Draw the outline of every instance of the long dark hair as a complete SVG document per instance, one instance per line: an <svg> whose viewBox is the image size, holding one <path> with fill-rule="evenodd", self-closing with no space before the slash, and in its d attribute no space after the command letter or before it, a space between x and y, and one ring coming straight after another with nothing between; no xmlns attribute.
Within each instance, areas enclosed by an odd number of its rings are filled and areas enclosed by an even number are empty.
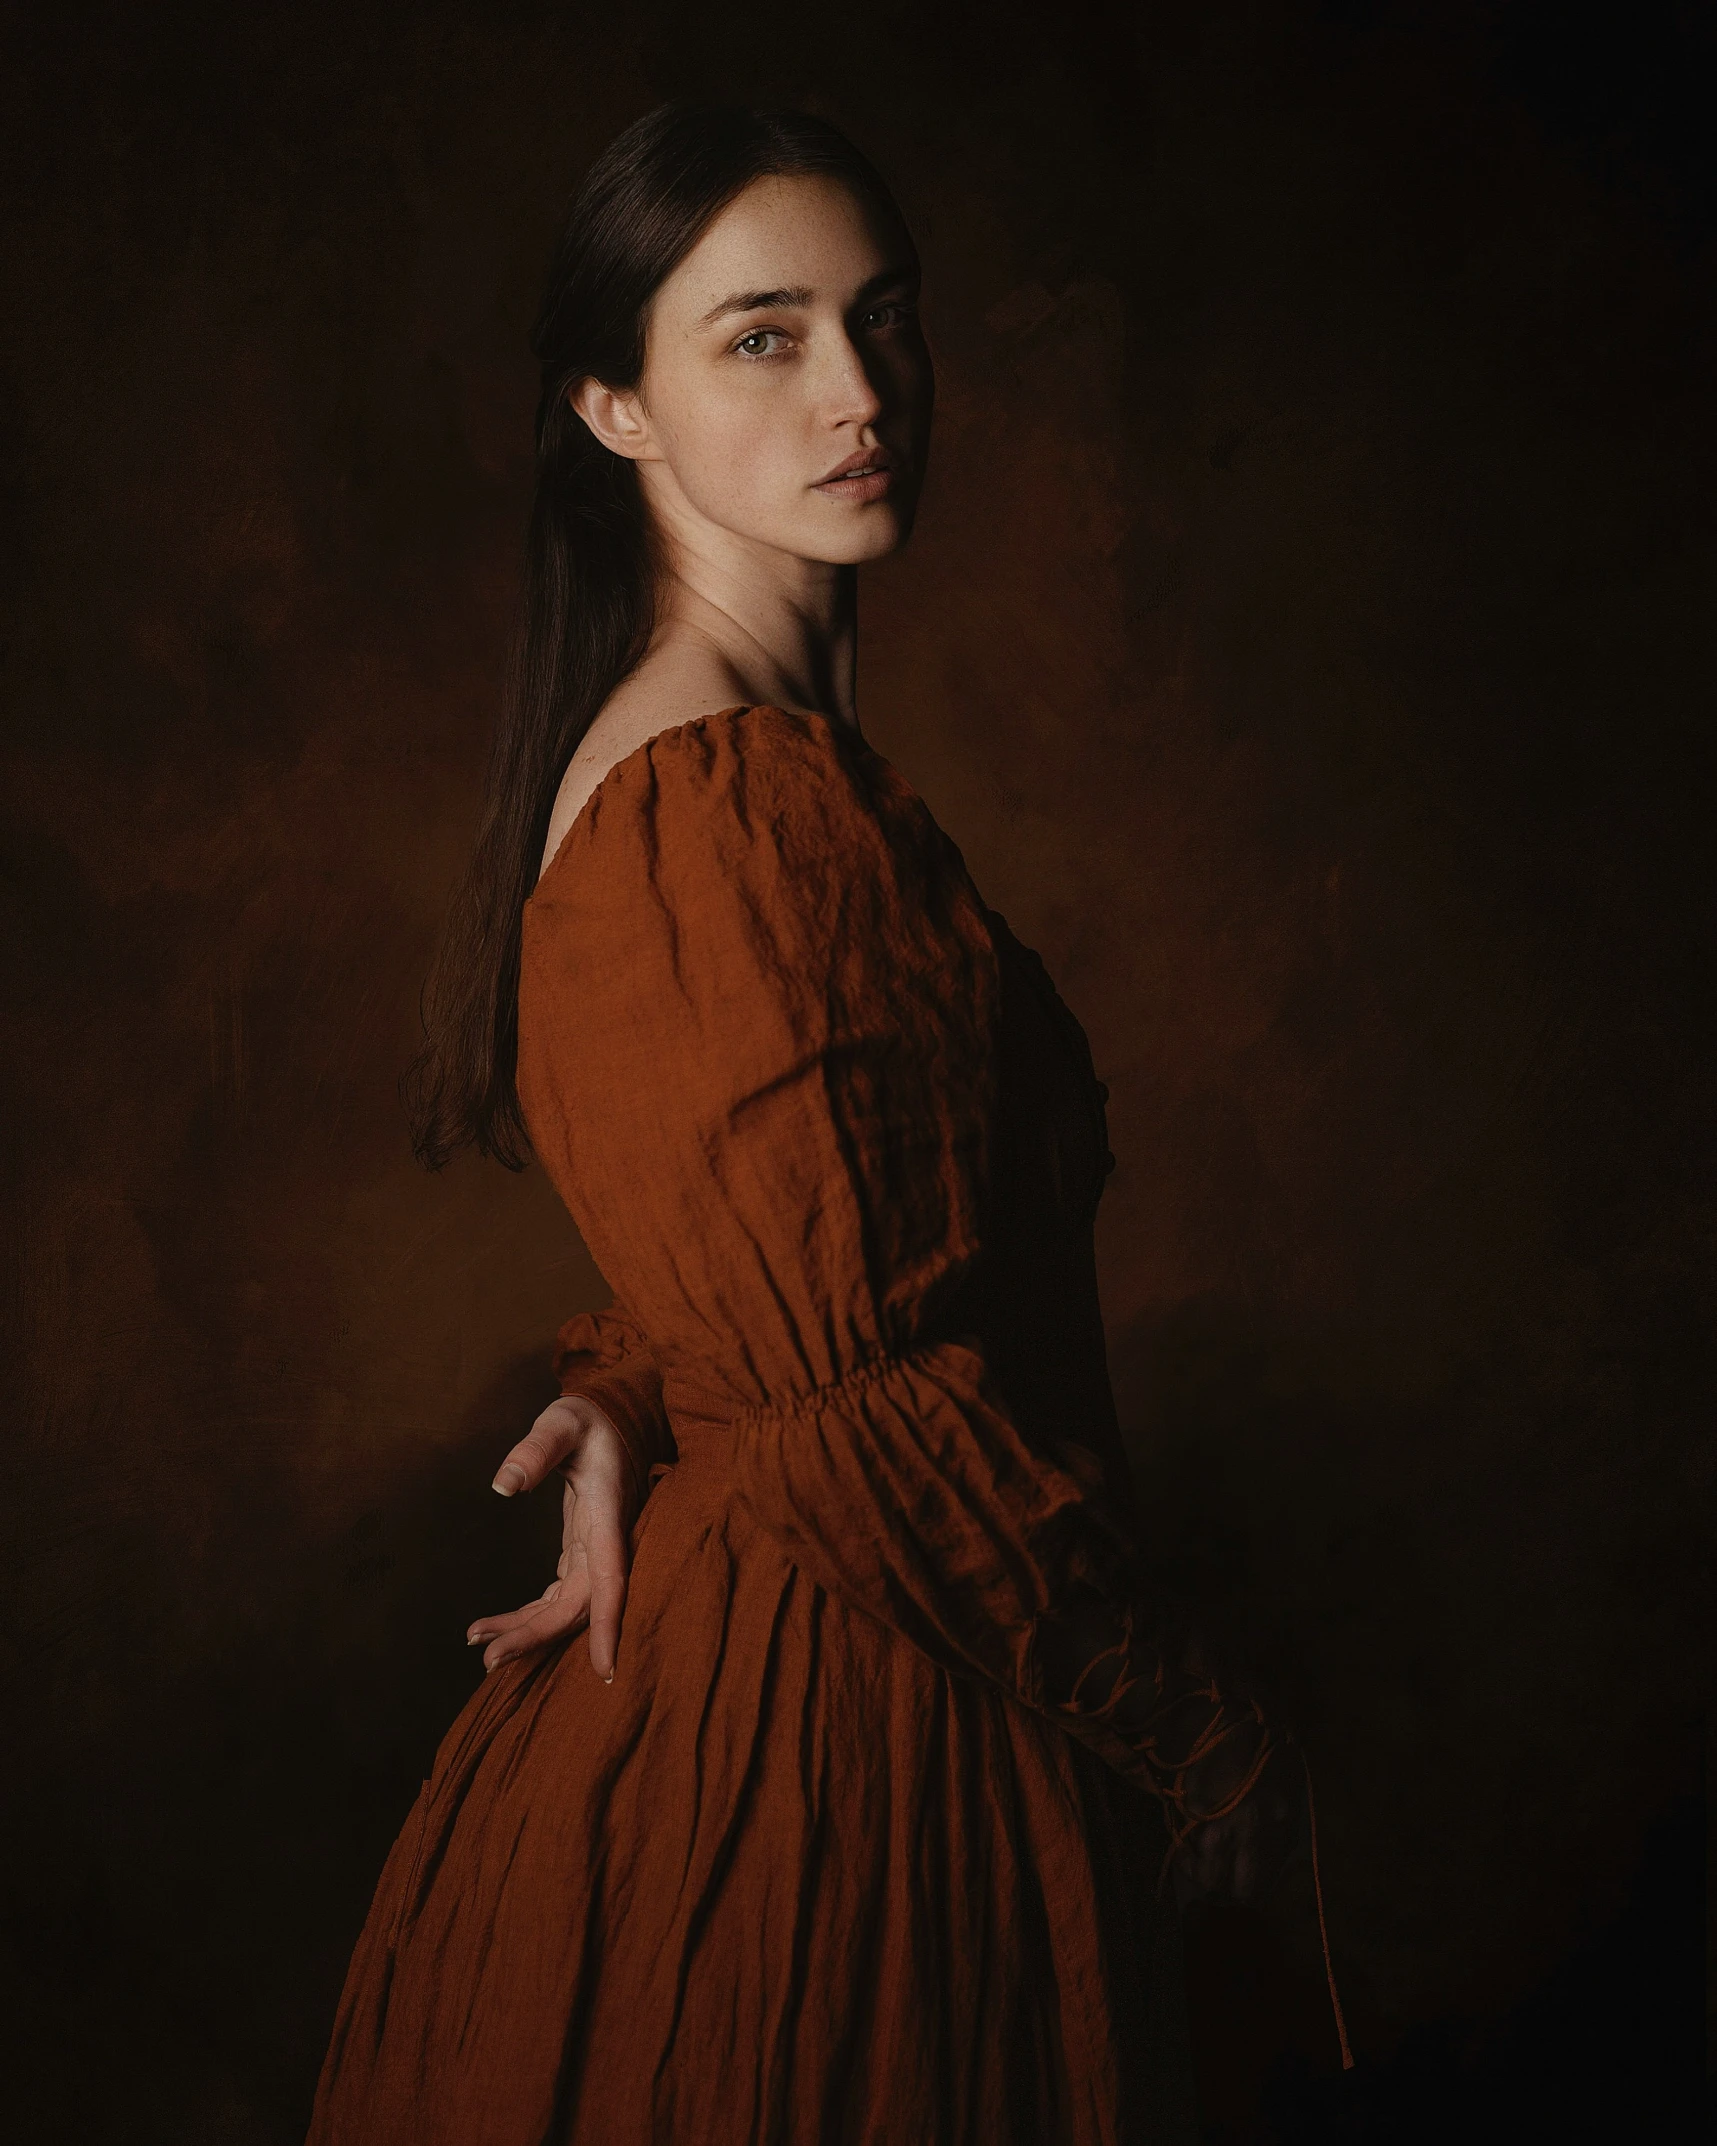
<svg viewBox="0 0 1717 2146"><path fill-rule="evenodd" d="M575 749L611 692L645 655L653 631L658 563L635 465L602 447L570 404L568 391L589 377L616 388L636 387L644 368L646 311L654 294L725 205L758 177L825 175L840 179L875 207L910 251L910 239L889 190L868 160L830 123L798 111L680 103L659 107L627 128L592 166L571 208L530 342L542 370L536 425L536 480L527 533L523 626L492 751L485 800L471 863L450 913L423 996L424 1047L403 1082L416 1158L436 1169L467 1144L517 1170L531 1159L516 1089L517 1000L523 908L534 884L558 787Z"/></svg>

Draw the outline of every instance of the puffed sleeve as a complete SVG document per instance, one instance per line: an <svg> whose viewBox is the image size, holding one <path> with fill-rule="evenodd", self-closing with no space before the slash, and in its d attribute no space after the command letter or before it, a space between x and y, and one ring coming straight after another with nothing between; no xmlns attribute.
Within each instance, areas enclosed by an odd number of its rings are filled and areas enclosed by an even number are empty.
<svg viewBox="0 0 1717 2146"><path fill-rule="evenodd" d="M661 1370L638 1321L617 1302L604 1311L578 1313L564 1323L556 1336L552 1367L562 1394L584 1396L603 1410L618 1432L632 1465L639 1505L645 1501L652 1485L652 1469L675 1460L676 1450L664 1405Z"/></svg>
<svg viewBox="0 0 1717 2146"><path fill-rule="evenodd" d="M1243 1723L1206 1679L1177 1657L1096 1465L1084 1466L1079 1422L1021 1421L997 1378L985 1340L1001 985L988 921L956 850L889 764L828 720L757 708L668 732L612 772L534 895L526 919L520 1067L527 1116L592 1251L663 1360L723 1400L738 1492L805 1572L951 1669L985 1676L1092 1745L1120 1770L1181 1808L1191 1766ZM1261 1768L1264 1731L1255 1724L1243 1774Z"/></svg>

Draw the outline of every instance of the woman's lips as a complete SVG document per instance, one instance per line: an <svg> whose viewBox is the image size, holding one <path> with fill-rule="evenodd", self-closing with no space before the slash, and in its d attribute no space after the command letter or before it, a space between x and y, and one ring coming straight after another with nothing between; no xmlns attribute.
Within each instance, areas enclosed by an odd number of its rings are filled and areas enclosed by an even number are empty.
<svg viewBox="0 0 1717 2146"><path fill-rule="evenodd" d="M900 472L894 459L886 450L878 449L865 453L855 454L812 487L828 496L858 503L882 499L898 482Z"/></svg>

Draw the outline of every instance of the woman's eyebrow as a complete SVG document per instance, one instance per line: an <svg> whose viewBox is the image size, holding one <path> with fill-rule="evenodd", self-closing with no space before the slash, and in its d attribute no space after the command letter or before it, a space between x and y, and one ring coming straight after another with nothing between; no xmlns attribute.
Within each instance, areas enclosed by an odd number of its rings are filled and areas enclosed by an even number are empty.
<svg viewBox="0 0 1717 2146"><path fill-rule="evenodd" d="M862 305L891 289L917 284L922 270L914 263L900 263L885 268L867 280L855 295L854 305Z"/></svg>
<svg viewBox="0 0 1717 2146"><path fill-rule="evenodd" d="M701 318L700 325L707 325L728 315L769 308L810 305L814 293L807 287L785 287L771 290L732 293L721 301Z"/></svg>
<svg viewBox="0 0 1717 2146"><path fill-rule="evenodd" d="M700 318L699 326L709 325L730 315L774 308L807 307L813 302L815 293L806 285L730 293ZM863 304L884 290L914 281L918 271L910 265L903 264L886 268L870 278L855 295L854 304Z"/></svg>

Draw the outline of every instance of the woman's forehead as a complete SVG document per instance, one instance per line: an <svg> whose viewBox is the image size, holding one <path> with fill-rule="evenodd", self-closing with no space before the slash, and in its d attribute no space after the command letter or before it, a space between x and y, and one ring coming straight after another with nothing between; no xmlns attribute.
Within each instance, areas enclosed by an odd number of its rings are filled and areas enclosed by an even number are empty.
<svg viewBox="0 0 1717 2146"><path fill-rule="evenodd" d="M771 175L755 181L723 209L658 292L657 310L688 330L715 325L728 314L768 305L846 304L853 293L894 263L900 247L881 226L871 206L840 179L818 175Z"/></svg>

